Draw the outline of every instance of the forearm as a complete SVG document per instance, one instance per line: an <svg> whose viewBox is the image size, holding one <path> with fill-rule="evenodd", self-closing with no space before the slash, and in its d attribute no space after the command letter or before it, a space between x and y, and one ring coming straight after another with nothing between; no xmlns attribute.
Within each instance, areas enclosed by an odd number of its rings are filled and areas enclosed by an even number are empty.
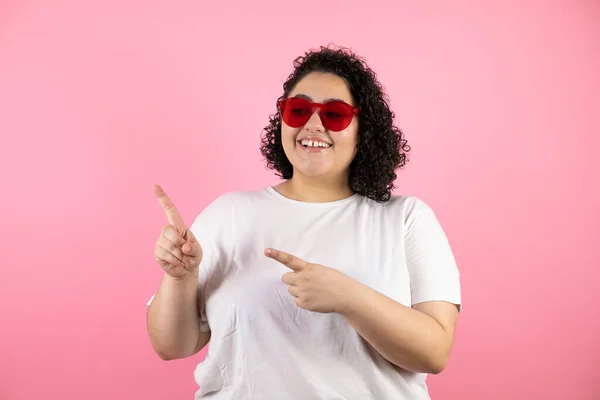
<svg viewBox="0 0 600 400"><path fill-rule="evenodd" d="M452 336L433 318L426 314L403 305L380 293L366 286L356 282L351 289L352 296L346 301L346 306L340 312L359 334L385 358L390 362L401 368L415 372L438 373L445 367L452 343Z"/></svg>
<svg viewBox="0 0 600 400"><path fill-rule="evenodd" d="M148 330L152 344L157 353L164 359L184 358L194 353L200 339L199 320L197 308L197 290L198 274L197 269L195 274L190 274L180 281L166 274L148 310Z"/></svg>

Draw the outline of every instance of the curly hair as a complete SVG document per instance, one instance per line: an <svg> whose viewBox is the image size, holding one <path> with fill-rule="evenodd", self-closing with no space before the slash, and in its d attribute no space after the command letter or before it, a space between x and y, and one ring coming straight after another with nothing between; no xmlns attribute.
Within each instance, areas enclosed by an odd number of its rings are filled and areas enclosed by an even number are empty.
<svg viewBox="0 0 600 400"><path fill-rule="evenodd" d="M277 100L286 99L298 82L311 72L333 73L345 80L360 112L359 119L357 152L350 166L349 177L349 186L351 191L379 202L385 202L390 199L396 177L396 170L403 168L408 160L407 155L410 149L402 131L394 125L394 113L390 110L385 93L375 74L362 58L345 48L333 48L321 46L319 51L312 50L294 60L294 69L283 85L283 95ZM293 174L293 167L283 149L281 135L281 117L278 109L270 118L262 136L260 149L268 169L276 171L276 175L284 179L290 179Z"/></svg>

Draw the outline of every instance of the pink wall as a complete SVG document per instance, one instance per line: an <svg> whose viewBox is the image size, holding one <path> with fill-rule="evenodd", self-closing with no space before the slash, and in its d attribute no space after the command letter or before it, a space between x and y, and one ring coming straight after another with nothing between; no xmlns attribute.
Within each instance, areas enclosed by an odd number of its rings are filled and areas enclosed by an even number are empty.
<svg viewBox="0 0 600 400"><path fill-rule="evenodd" d="M412 161L400 177L401 192L420 195L436 209L453 245L463 276L464 308L451 361L444 374L428 379L434 399L489 400L524 399L600 399L600 316L600 253L599 168L594 157L600 145L600 5L597 1L523 2L391 2L246 2L84 1L4 1L0 3L0 90L1 176L0 399L191 399L196 388L192 372L202 355L182 361L163 362L152 352L145 329L145 303L158 285L162 273L153 260L153 246L165 218L152 193L153 182L164 186L189 224L207 202L224 191L263 187L277 181L261 162L257 141L294 58L310 47L331 42L352 47L367 58L387 89L400 124L413 146Z"/></svg>

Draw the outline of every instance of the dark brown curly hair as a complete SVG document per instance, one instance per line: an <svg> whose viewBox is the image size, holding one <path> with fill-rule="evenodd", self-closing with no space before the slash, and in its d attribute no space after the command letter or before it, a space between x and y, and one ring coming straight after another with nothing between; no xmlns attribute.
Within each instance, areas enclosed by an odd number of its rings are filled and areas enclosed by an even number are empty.
<svg viewBox="0 0 600 400"><path fill-rule="evenodd" d="M385 202L390 199L396 177L396 171L404 166L408 160L407 153L411 150L402 131L394 125L394 113L390 110L385 93L375 74L362 58L345 48L333 48L321 46L320 50L308 52L294 60L294 70L283 85L283 94L278 100L287 98L297 83L311 72L333 73L345 80L360 112L359 119L357 153L350 166L349 187L354 192L379 202ZM278 108L276 113L270 116L269 126L265 126L261 141L261 152L266 161L267 168L276 171L276 175L284 179L290 179L293 174L293 167L284 152L281 136L281 118Z"/></svg>

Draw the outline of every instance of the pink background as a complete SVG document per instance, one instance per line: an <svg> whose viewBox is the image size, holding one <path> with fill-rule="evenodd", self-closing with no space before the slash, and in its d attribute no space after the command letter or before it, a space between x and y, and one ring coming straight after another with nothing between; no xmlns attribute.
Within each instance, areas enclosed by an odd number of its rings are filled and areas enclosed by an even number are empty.
<svg viewBox="0 0 600 400"><path fill-rule="evenodd" d="M204 353L185 360L162 362L152 351L145 328L146 302L159 283L162 272L153 260L153 246L166 219L152 193L153 182L164 186L189 224L205 204L224 191L254 189L278 182L264 167L257 145L294 58L310 48L330 42L351 47L366 58L385 86L400 124L413 147L412 160L398 180L399 192L418 195L434 207L448 234L462 271L464 306L450 363L443 374L428 378L433 398L470 400L543 399L600 399L600 282L599 167L595 160L600 144L600 5L599 1L490 2L310 2L255 1L247 2L85 1L6 1L0 2L1 261L0 298L0 399L191 399L196 388L192 371Z"/></svg>

